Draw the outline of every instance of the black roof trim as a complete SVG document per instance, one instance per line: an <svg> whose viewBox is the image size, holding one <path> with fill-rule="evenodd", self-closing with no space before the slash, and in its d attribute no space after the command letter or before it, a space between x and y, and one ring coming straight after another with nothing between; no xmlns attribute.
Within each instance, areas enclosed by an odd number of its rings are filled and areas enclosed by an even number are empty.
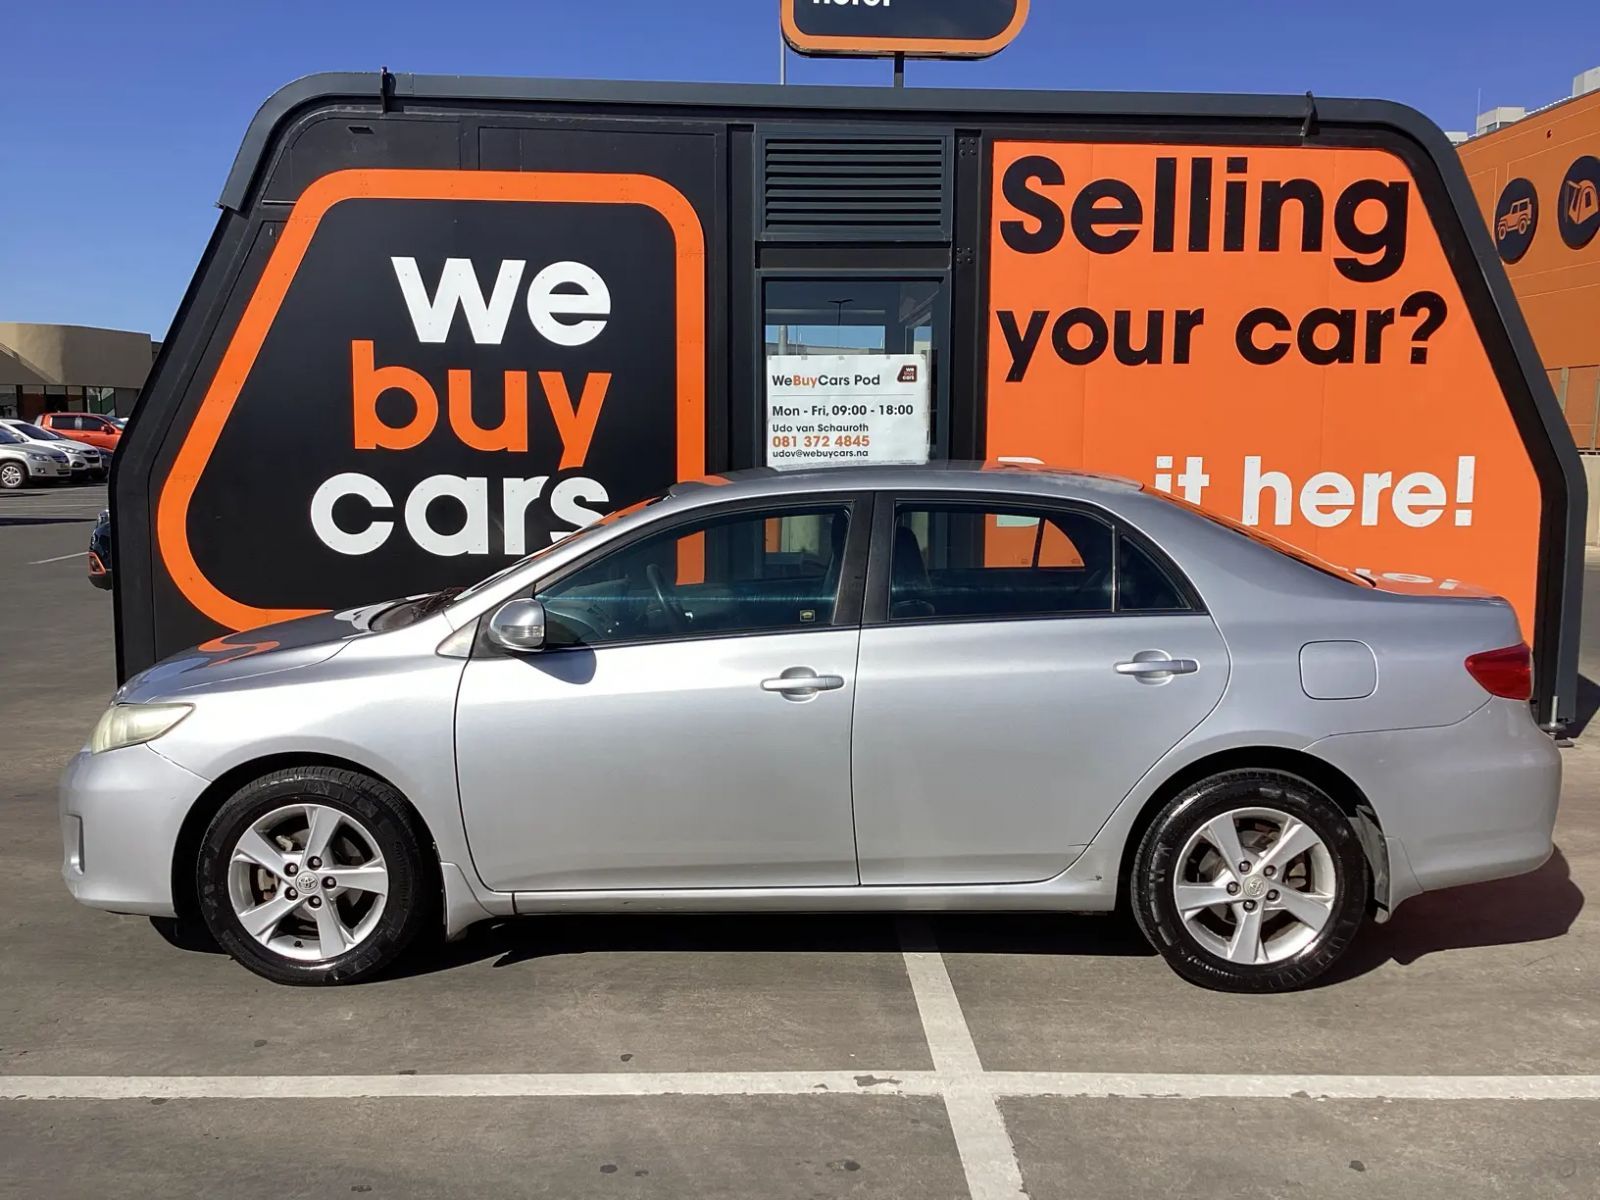
<svg viewBox="0 0 1600 1200"><path fill-rule="evenodd" d="M309 75L291 82L268 98L252 119L219 198L219 207L240 211L275 132L298 108L333 102L365 103L380 111L389 103L413 100L451 102L535 102L672 108L709 107L786 113L900 113L931 117L1113 117L1153 120L1248 120L1304 126L1307 114L1307 94L1284 95L952 89L643 82L342 72ZM1453 148L1438 127L1414 108L1388 101L1318 97L1315 106L1319 124L1387 126L1420 143L1435 158L1454 157Z"/></svg>

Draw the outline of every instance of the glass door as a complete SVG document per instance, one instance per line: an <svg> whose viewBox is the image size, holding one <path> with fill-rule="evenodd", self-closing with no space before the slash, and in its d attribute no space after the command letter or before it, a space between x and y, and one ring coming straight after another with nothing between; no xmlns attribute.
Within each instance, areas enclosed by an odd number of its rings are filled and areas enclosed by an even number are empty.
<svg viewBox="0 0 1600 1200"><path fill-rule="evenodd" d="M944 457L948 390L940 369L948 330L948 289L942 277L807 276L765 278L762 289L763 385L766 392L765 462L776 467L883 462L912 462Z"/></svg>

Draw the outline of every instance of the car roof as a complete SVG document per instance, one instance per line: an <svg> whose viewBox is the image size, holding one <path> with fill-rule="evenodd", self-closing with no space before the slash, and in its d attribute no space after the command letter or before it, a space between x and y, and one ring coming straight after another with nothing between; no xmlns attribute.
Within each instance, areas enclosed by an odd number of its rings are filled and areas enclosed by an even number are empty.
<svg viewBox="0 0 1600 1200"><path fill-rule="evenodd" d="M943 461L917 465L834 466L785 469L765 467L723 473L677 484L668 490L668 496L704 501L750 496L765 496L861 490L868 491L905 488L981 492L998 491L1088 499L1143 491L1143 484L1122 477L1063 469L1029 462L977 462Z"/></svg>

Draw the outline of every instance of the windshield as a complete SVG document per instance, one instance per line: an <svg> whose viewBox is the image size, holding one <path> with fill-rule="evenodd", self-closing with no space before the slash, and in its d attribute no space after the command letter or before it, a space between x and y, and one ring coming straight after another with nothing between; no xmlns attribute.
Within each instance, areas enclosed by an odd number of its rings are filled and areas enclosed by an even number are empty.
<svg viewBox="0 0 1600 1200"><path fill-rule="evenodd" d="M0 425L0 444L21 444L27 440L19 435L7 426Z"/></svg>
<svg viewBox="0 0 1600 1200"><path fill-rule="evenodd" d="M557 548L565 548L586 537L611 525L623 518L657 503L666 497L666 493L662 493L613 512L582 528L510 564L505 568L459 592L451 598L455 601L466 600L492 585L517 572L527 565L541 558Z"/></svg>
<svg viewBox="0 0 1600 1200"><path fill-rule="evenodd" d="M374 617L371 627L378 633L406 627L453 604L469 599L558 548L566 548L628 515L665 498L665 493L613 512L582 528L509 564L498 571L466 588L452 587L396 603Z"/></svg>
<svg viewBox="0 0 1600 1200"><path fill-rule="evenodd" d="M1322 558L1257 528L1248 526L1170 494L1158 490L1155 494L1170 502L1248 539L1285 555L1305 565L1345 581L1371 588L1377 586L1374 581Z"/></svg>
<svg viewBox="0 0 1600 1200"><path fill-rule="evenodd" d="M29 438L46 441L68 440L57 433L29 423L19 423L11 428Z"/></svg>

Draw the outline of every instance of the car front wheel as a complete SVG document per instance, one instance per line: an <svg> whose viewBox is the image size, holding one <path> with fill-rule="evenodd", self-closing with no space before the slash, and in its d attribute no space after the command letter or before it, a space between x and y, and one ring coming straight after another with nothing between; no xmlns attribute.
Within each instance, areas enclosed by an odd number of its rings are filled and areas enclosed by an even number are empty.
<svg viewBox="0 0 1600 1200"><path fill-rule="evenodd" d="M438 901L437 881L427 867L427 852L403 798L386 783L351 770L307 766L276 771L248 784L224 803L205 833L197 867L200 910L214 938L234 958L254 972L276 982L305 985L353 983L375 976L393 963L434 919Z"/></svg>
<svg viewBox="0 0 1600 1200"><path fill-rule="evenodd" d="M0 464L0 489L11 490L22 488L27 483L28 477L26 470L20 463L9 461Z"/></svg>
<svg viewBox="0 0 1600 1200"><path fill-rule="evenodd" d="M1229 771L1193 784L1172 799L1149 826L1136 852L1131 881L1133 910L1144 935L1180 976L1208 988L1239 992L1278 992L1306 986L1330 968L1346 950L1365 917L1370 887L1366 859L1351 821L1322 790L1296 775L1265 771Z"/></svg>

